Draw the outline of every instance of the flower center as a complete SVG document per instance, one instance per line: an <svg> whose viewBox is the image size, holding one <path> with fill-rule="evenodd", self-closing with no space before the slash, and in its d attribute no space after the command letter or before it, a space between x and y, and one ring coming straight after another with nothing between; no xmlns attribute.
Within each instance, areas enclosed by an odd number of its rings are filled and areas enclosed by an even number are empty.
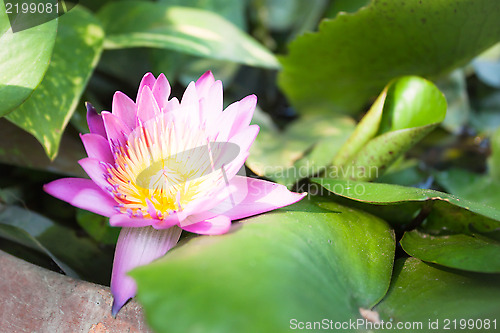
<svg viewBox="0 0 500 333"><path fill-rule="evenodd" d="M130 216L162 219L171 214L180 211L190 202L204 196L224 181L223 170L214 166L214 154L221 154L212 151L209 137L203 128L194 128L187 123L182 121L173 122L168 120L167 115L162 114L138 126L128 137L126 144L114 146L115 166L107 165L108 181L120 211Z"/></svg>

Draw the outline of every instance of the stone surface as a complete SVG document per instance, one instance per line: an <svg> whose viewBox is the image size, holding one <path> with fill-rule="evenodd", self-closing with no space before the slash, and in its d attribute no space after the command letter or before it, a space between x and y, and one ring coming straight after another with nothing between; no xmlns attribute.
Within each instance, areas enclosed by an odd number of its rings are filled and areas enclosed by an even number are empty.
<svg viewBox="0 0 500 333"><path fill-rule="evenodd" d="M74 279L45 269L29 263L0 251L0 332L48 332L52 333L83 332L95 333L134 332L152 332L145 324L141 307L138 303L131 301L121 309L116 318L111 317L112 296L108 287Z"/></svg>

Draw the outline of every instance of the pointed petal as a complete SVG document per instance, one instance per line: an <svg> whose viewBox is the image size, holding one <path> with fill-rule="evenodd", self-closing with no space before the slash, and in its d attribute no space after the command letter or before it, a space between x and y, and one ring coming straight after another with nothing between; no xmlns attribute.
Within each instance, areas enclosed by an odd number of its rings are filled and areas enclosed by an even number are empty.
<svg viewBox="0 0 500 333"><path fill-rule="evenodd" d="M141 228L123 228L120 233L115 252L111 282L111 291L114 297L112 311L112 315L115 316L124 304L131 298L135 296L137 288L134 280L125 274L136 267L148 264L154 260L164 255L170 249L177 244L181 233L181 229L177 227L161 230L157 230L150 227L143 227Z"/></svg>
<svg viewBox="0 0 500 333"><path fill-rule="evenodd" d="M88 133L80 136L83 143L88 156L107 163L114 163L114 159L110 149L109 142L105 138L100 135L92 133Z"/></svg>
<svg viewBox="0 0 500 333"><path fill-rule="evenodd" d="M80 165L95 184L100 187L103 191L107 192L108 190L111 191L111 187L107 180L108 177L106 168L98 159L87 157L89 158L84 158L78 161Z"/></svg>
<svg viewBox="0 0 500 333"><path fill-rule="evenodd" d="M228 142L230 142L238 145L240 149L240 152L248 152L256 137L259 132L260 129L258 125L251 125L249 126L232 137ZM218 140L219 142L219 137Z"/></svg>
<svg viewBox="0 0 500 333"><path fill-rule="evenodd" d="M106 129L107 136L111 146L114 146L118 144L124 146L126 142L127 138L131 131L131 130L121 119L114 115L108 112L103 111L102 114L105 129ZM110 148L113 149L113 147Z"/></svg>
<svg viewBox="0 0 500 333"><path fill-rule="evenodd" d="M175 97L173 98L167 102L162 110L162 112L164 112L166 113L179 108L180 104L177 98Z"/></svg>
<svg viewBox="0 0 500 333"><path fill-rule="evenodd" d="M142 79L139 86L138 93L136 101L140 100L139 99L140 92L142 91L143 87L148 86L152 91L156 80L153 74L149 72L145 74Z"/></svg>
<svg viewBox="0 0 500 333"><path fill-rule="evenodd" d="M153 94L151 90L147 85L140 91L138 98L137 109L138 109L137 114L138 119L143 123L150 119L151 119L160 114L160 110L154 98Z"/></svg>
<svg viewBox="0 0 500 333"><path fill-rule="evenodd" d="M302 199L308 193L295 193L288 190L285 186L278 184L262 180L240 176L236 175L230 182L231 185L235 186L239 189L236 193L247 191L246 197L242 200L235 206L232 205L231 201L226 200L210 211L218 214L223 214L234 220L239 219L258 214L279 208L292 204Z"/></svg>
<svg viewBox="0 0 500 333"><path fill-rule="evenodd" d="M86 102L87 114L87 121L89 128L90 132L93 133L100 135L106 138L106 133L103 122L102 116L98 114L94 107L88 102Z"/></svg>
<svg viewBox="0 0 500 333"><path fill-rule="evenodd" d="M131 100L128 96L118 90L113 96L112 109L112 114L119 118L131 129L135 128L136 124L136 119L137 107L133 100Z"/></svg>
<svg viewBox="0 0 500 333"><path fill-rule="evenodd" d="M184 231L185 230L194 233L205 235L218 235L226 233L230 229L231 223L231 219L224 215L219 215L201 222L196 223L192 224L182 227Z"/></svg>
<svg viewBox="0 0 500 333"><path fill-rule="evenodd" d="M250 95L241 100L230 105L222 112L213 128L208 129L212 131L219 131L217 138L221 141L225 141L230 140L233 136L246 129L250 124L255 108L257 100L256 95Z"/></svg>
<svg viewBox="0 0 500 333"><path fill-rule="evenodd" d="M152 91L160 109L161 109L165 106L167 102L171 92L171 88L169 83L167 79L163 73L158 76L158 77Z"/></svg>
<svg viewBox="0 0 500 333"><path fill-rule="evenodd" d="M202 123L205 123L207 128L210 129L217 125L217 122L222 112L223 108L223 91L222 82L218 79L210 88L207 94L200 100L200 104L201 116Z"/></svg>
<svg viewBox="0 0 500 333"><path fill-rule="evenodd" d="M215 81L214 77L211 71L206 71L196 82L196 88L200 99L203 98L208 95L209 90Z"/></svg>
<svg viewBox="0 0 500 333"><path fill-rule="evenodd" d="M76 207L83 209L88 210L97 214L109 217L116 214L115 206L118 204L116 202L111 196L104 192L90 179L76 178L63 178L44 185L44 191L59 199L67 202Z"/></svg>
<svg viewBox="0 0 500 333"><path fill-rule="evenodd" d="M247 96L240 101L239 102L238 114L234 123L233 123L229 137L230 138L244 129L249 126L254 113L257 102L257 96L252 94L252 95Z"/></svg>

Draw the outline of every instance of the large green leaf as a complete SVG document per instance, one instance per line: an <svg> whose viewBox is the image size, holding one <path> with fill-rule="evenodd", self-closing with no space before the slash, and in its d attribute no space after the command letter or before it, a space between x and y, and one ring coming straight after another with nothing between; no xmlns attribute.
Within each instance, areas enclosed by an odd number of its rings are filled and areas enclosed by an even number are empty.
<svg viewBox="0 0 500 333"><path fill-rule="evenodd" d="M482 203L468 200L452 195L434 190L388 184L350 181L351 180L337 180L322 178L317 178L311 180L320 185L328 191L340 196L354 200L367 203L381 205L389 205L407 203L414 203L419 206L424 204L425 209L430 211L430 215L427 217L426 226L430 229L437 231L443 226L456 232L461 232L468 233L473 231L490 232L500 227L500 208L497 206L489 206ZM476 214L480 216L473 216Z"/></svg>
<svg viewBox="0 0 500 333"><path fill-rule="evenodd" d="M479 272L492 273L500 273L500 242L490 238L480 235L471 235L457 234L441 236L437 236L431 235L414 230L410 232L406 232L400 242L404 250L410 255L419 259L430 262L453 268Z"/></svg>
<svg viewBox="0 0 500 333"><path fill-rule="evenodd" d="M359 180L372 180L376 178L403 154L435 128L446 116L446 101L443 95L430 81L417 77L409 76L391 81L374 103L369 111L360 122L353 133L340 149L333 159L333 164L328 173L330 178L337 178Z"/></svg>
<svg viewBox="0 0 500 333"><path fill-rule="evenodd" d="M255 116L253 122L260 126L259 134L251 148L247 164L257 175L264 176L284 185L291 187L299 180L325 171L335 153L340 147L354 128L352 119L345 117L305 116L294 121L285 130L280 131L264 118L260 120Z"/></svg>
<svg viewBox="0 0 500 333"><path fill-rule="evenodd" d="M253 66L258 66L276 69L280 66L273 54L244 32L231 23L220 16L209 11L185 7L172 7L158 3L131 1L124 1L116 3L111 3L101 9L98 15L104 25L106 33L105 47L111 49L133 47L153 47L174 50L198 56L215 59L226 60ZM121 13L117 17L116 13Z"/></svg>
<svg viewBox="0 0 500 333"><path fill-rule="evenodd" d="M234 224L230 232L222 236L192 238L169 253L162 259L150 265L138 268L131 273L138 283L138 296L145 309L149 324L158 332L288 332L294 318L300 321L320 321L325 318L337 321L361 318L360 308L368 309L378 302L386 292L392 268L394 252L394 234L384 221L363 212L350 209L331 202L307 197L295 205Z"/></svg>
<svg viewBox="0 0 500 333"><path fill-rule="evenodd" d="M385 322L391 321L394 331L398 322L409 325L406 330L397 330L408 332L493 332L499 328L498 317L500 305L500 274L483 274L466 272L444 268L424 263L414 258L396 260L391 287L387 295L381 303L374 308ZM474 325L468 326L470 318ZM484 319L478 323L475 319ZM489 322L489 329L484 325ZM482 327L478 326L482 323Z"/></svg>
<svg viewBox="0 0 500 333"><path fill-rule="evenodd" d="M29 99L25 102L14 112L6 117L11 121L36 137L44 147L49 158L54 159L57 154L61 137L66 126L77 104L89 78L100 56L104 34L97 19L89 12L81 7L77 7L60 17L58 32L53 54L48 71L42 82Z"/></svg>
<svg viewBox="0 0 500 333"><path fill-rule="evenodd" d="M393 78L404 75L417 75L427 77L435 77L454 68L465 64L479 53L500 40L500 3L496 0L427 0L387 1L377 0L353 14L340 14L335 19L322 21L318 32L302 35L289 45L289 54L281 59L283 69L279 77L279 83L291 101L300 111L313 105L323 112L337 112L350 113L357 112L372 96L376 94Z"/></svg>
<svg viewBox="0 0 500 333"><path fill-rule="evenodd" d="M40 25L19 32L13 33L10 27L10 22L5 9L5 2L1 0L0 5L0 97L1 102L0 106L0 116L7 114L25 101L40 83L49 65L55 41L57 28L57 19L52 20Z"/></svg>

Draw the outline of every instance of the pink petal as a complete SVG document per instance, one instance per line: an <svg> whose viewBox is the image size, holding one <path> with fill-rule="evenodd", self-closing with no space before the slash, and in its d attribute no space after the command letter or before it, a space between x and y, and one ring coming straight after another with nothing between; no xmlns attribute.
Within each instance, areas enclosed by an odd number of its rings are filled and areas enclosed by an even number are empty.
<svg viewBox="0 0 500 333"><path fill-rule="evenodd" d="M106 133L101 115L99 115L93 106L88 102L86 102L87 114L87 121L89 128L90 132L93 133L100 135L106 138Z"/></svg>
<svg viewBox="0 0 500 333"><path fill-rule="evenodd" d="M243 152L248 152L256 137L260 129L258 125L250 125L243 130L233 136L229 141L230 142L236 144L240 147L240 151ZM217 137L217 141L224 141L218 137Z"/></svg>
<svg viewBox="0 0 500 333"><path fill-rule="evenodd" d="M212 209L218 206L227 200L229 202L234 201L230 198L235 195L238 189L230 184L223 183L218 188L214 188L213 191L207 194L203 197L199 199L189 203L182 213L189 216L184 216L179 221L178 225L183 229L189 226L215 217L222 214L213 212ZM237 195L241 196L241 195L245 196L247 193L238 193Z"/></svg>
<svg viewBox="0 0 500 333"><path fill-rule="evenodd" d="M128 96L118 90L113 96L112 109L112 114L116 116L122 120L124 124L125 124L131 129L135 128L136 124L136 117L137 109L136 105L133 100L131 100Z"/></svg>
<svg viewBox="0 0 500 333"><path fill-rule="evenodd" d="M205 235L218 235L226 233L230 229L231 223L231 219L228 217L223 215L219 215L201 222L196 223L192 224L182 227L182 229L190 232Z"/></svg>
<svg viewBox="0 0 500 333"><path fill-rule="evenodd" d="M143 123L150 119L151 119L160 114L160 110L158 106L151 90L148 86L144 86L140 92L138 98L138 109L137 116L139 120Z"/></svg>
<svg viewBox="0 0 500 333"><path fill-rule="evenodd" d="M167 79L163 73L158 76L158 77L152 91L160 109L163 109L167 102L171 92L171 88L169 83Z"/></svg>
<svg viewBox="0 0 500 333"><path fill-rule="evenodd" d="M196 88L200 99L206 97L208 94L210 88L213 84L215 81L214 77L211 71L206 71L196 82Z"/></svg>
<svg viewBox="0 0 500 333"><path fill-rule="evenodd" d="M157 230L150 227L142 227L140 228L123 228L120 233L115 252L111 282L111 291L114 297L112 309L112 315L116 317L116 315L123 305L131 298L135 296L137 288L135 281L126 274L134 268L151 263L154 260L163 256L173 247L177 244L181 233L181 229L177 227L161 230Z"/></svg>
<svg viewBox="0 0 500 333"><path fill-rule="evenodd" d="M197 91L194 82L191 82L186 89L182 97L180 104L179 117L177 117L177 121L182 121L182 119L191 123L198 124L200 123L199 106L199 100Z"/></svg>
<svg viewBox="0 0 500 333"><path fill-rule="evenodd" d="M166 112L164 113L170 112L179 108L180 104L177 98L175 97L173 98L167 102L162 110L162 112Z"/></svg>
<svg viewBox="0 0 500 333"><path fill-rule="evenodd" d="M181 107L183 107L189 105L198 105L199 100L197 91L194 82L191 82L186 89L183 95L180 104L181 102Z"/></svg>
<svg viewBox="0 0 500 333"><path fill-rule="evenodd" d="M222 184L219 188L214 188L213 193L209 193L206 195L190 202L184 207L182 211L172 212L162 219L152 219L152 227L156 229L163 229L168 228L174 225L178 225L183 228L185 226L200 222L207 219L216 216L211 213L205 214L196 212L205 212L221 203L237 190L234 186L227 186L226 184Z"/></svg>
<svg viewBox="0 0 500 333"><path fill-rule="evenodd" d="M76 178L63 178L44 185L44 190L51 195L59 199L67 202L76 207L90 211L108 217L116 214L115 206L117 205L116 201L109 195L104 192L90 179Z"/></svg>
<svg viewBox="0 0 500 333"><path fill-rule="evenodd" d="M220 115L216 123L217 124L216 128L211 129L219 131L217 138L221 141L226 141L238 133L246 129L249 125L254 112L257 100L256 95L250 95L241 100L230 105Z"/></svg>
<svg viewBox="0 0 500 333"><path fill-rule="evenodd" d="M295 193L288 190L285 186L267 181L251 178L239 176L235 176L230 182L231 185L235 186L239 189L236 193L247 191L246 197L239 201L237 205L233 207L230 201L226 200L210 211L216 214L223 214L234 220L262 213L292 204L302 199L308 193Z"/></svg>
<svg viewBox="0 0 500 333"><path fill-rule="evenodd" d="M84 158L78 161L80 165L96 185L100 187L104 192L108 191L111 187L107 180L108 177L106 168L98 159L87 157L89 158Z"/></svg>
<svg viewBox="0 0 500 333"><path fill-rule="evenodd" d="M233 123L229 137L230 138L241 131L245 128L249 126L254 113L255 108L257 103L257 96L252 94L252 95L247 96L240 101L239 102L238 114L235 122Z"/></svg>
<svg viewBox="0 0 500 333"><path fill-rule="evenodd" d="M205 123L207 128L210 129L218 126L217 122L219 117L222 112L223 108L223 91L222 82L218 79L210 88L208 92L200 101L201 119Z"/></svg>
<svg viewBox="0 0 500 333"><path fill-rule="evenodd" d="M103 111L102 115L108 139L110 142L111 147L113 150L113 146L120 145L124 146L127 140L128 135L130 134L131 130L121 119L114 115L108 112Z"/></svg>
<svg viewBox="0 0 500 333"><path fill-rule="evenodd" d="M221 81L217 79L214 83L210 88L206 97L208 102L211 107L210 111L210 115L217 115L221 113L223 109L223 86Z"/></svg>
<svg viewBox="0 0 500 333"><path fill-rule="evenodd" d="M118 227L142 227L149 226L152 224L153 220L144 218L132 217L122 213L116 213L116 211L115 210L115 214L111 216L109 222L111 226Z"/></svg>
<svg viewBox="0 0 500 333"><path fill-rule="evenodd" d="M83 143L88 156L107 163L114 163L114 159L110 149L109 142L105 138L100 135L92 133L88 133L80 136Z"/></svg>
<svg viewBox="0 0 500 333"><path fill-rule="evenodd" d="M137 100L138 102L140 93L145 86L149 87L151 91L152 90L153 90L154 85L156 81L156 80L153 74L149 72L144 75L141 81L139 86L137 98L136 100Z"/></svg>

